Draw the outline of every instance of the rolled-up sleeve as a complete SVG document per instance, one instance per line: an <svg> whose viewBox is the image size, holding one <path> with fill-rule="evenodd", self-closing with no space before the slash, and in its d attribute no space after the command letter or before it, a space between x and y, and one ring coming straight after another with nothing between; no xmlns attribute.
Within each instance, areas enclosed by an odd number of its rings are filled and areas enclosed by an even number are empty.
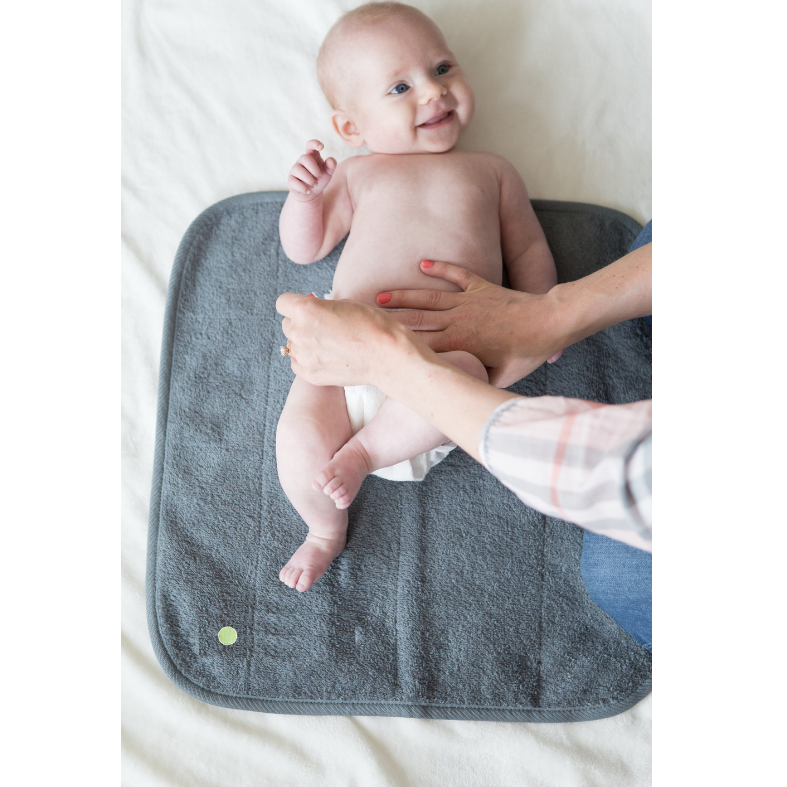
<svg viewBox="0 0 787 787"><path fill-rule="evenodd" d="M649 551L652 543L652 400L620 405L605 405L587 401L560 397L516 398L503 403L493 412L482 429L479 448L485 467L525 503L541 512Z"/></svg>

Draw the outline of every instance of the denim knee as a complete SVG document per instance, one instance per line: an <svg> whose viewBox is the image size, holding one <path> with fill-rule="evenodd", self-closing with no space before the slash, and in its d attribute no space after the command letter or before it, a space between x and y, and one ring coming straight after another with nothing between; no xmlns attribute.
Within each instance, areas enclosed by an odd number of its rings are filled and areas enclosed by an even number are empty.
<svg viewBox="0 0 787 787"><path fill-rule="evenodd" d="M585 530L583 538L583 548L580 567L582 576L591 599L637 642L648 650L652 650L652 555L618 541Z"/></svg>
<svg viewBox="0 0 787 787"><path fill-rule="evenodd" d="M630 247L629 252L648 244L652 242L652 220L649 220Z"/></svg>

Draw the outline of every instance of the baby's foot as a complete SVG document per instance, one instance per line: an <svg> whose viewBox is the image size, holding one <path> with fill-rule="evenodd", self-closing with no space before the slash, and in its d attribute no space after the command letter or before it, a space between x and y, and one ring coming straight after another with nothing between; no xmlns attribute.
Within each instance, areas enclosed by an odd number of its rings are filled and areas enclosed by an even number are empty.
<svg viewBox="0 0 787 787"><path fill-rule="evenodd" d="M280 572L279 576L280 580L290 587L302 592L308 590L312 584L324 575L334 558L340 554L346 545L346 534L332 538L325 538L309 533L304 542L296 551Z"/></svg>
<svg viewBox="0 0 787 787"><path fill-rule="evenodd" d="M356 496L365 477L373 470L368 454L359 440L354 438L344 445L316 477L311 486L316 490L321 490L333 500L337 508L341 510L348 508Z"/></svg>

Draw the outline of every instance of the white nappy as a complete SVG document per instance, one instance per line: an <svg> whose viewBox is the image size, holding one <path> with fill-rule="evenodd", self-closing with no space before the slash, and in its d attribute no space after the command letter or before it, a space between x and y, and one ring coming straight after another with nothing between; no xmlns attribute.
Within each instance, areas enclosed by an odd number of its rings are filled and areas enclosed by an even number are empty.
<svg viewBox="0 0 787 787"><path fill-rule="evenodd" d="M344 387L347 410L353 435L362 429L379 411L387 396L377 386L363 385ZM389 467L379 469L372 474L387 480L398 481L422 481L430 469L444 459L457 445L451 441L447 443L427 452ZM324 299L332 299L332 291L323 296Z"/></svg>
<svg viewBox="0 0 787 787"><path fill-rule="evenodd" d="M346 404L353 435L362 429L377 413L387 397L378 387L366 385L344 387ZM444 459L456 446L452 441L432 450L391 466L374 471L373 475L389 480L398 481L421 481L432 467Z"/></svg>

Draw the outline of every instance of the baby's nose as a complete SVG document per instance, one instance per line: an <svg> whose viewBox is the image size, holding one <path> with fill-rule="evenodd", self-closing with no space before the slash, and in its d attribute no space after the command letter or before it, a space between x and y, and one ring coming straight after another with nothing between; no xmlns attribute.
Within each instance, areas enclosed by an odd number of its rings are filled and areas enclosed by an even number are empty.
<svg viewBox="0 0 787 787"><path fill-rule="evenodd" d="M422 105L428 104L432 100L438 98L447 93L447 89L435 80L429 79L424 84L420 92L419 103Z"/></svg>

